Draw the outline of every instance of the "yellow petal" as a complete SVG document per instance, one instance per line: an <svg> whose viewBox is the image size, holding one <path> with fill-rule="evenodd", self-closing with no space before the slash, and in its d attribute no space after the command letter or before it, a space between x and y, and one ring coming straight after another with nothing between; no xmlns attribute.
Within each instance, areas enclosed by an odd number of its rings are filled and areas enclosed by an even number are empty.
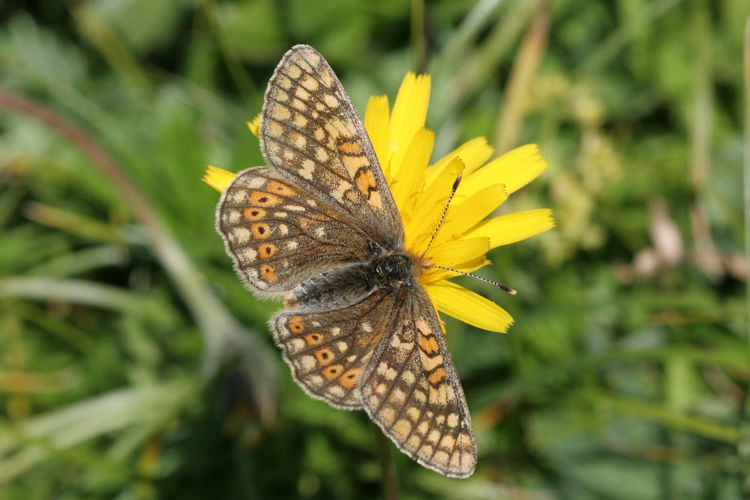
<svg viewBox="0 0 750 500"><path fill-rule="evenodd" d="M534 209L505 215L489 219L467 233L465 237L489 237L491 248L513 243L523 240L552 228L555 224L551 209Z"/></svg>
<svg viewBox="0 0 750 500"><path fill-rule="evenodd" d="M428 165L434 144L434 132L421 127L414 135L408 146L396 152L391 162L391 173L392 177L391 190L394 200L403 213L411 213L406 207L408 199L415 196L420 189L423 181L424 171Z"/></svg>
<svg viewBox="0 0 750 500"><path fill-rule="evenodd" d="M436 239L436 243L448 241L468 231L493 211L508 198L503 184L495 184L486 187L464 200L453 205L449 208L444 221L439 230ZM479 236L488 236L483 234Z"/></svg>
<svg viewBox="0 0 750 500"><path fill-rule="evenodd" d="M368 102L365 114L364 123L379 162L386 178L391 180L386 171L388 164L388 157L389 149L388 145L389 137L389 105L387 96L371 96Z"/></svg>
<svg viewBox="0 0 750 500"><path fill-rule="evenodd" d="M466 238L435 245L430 249L428 255L429 263L445 267L453 267L482 256L490 250L490 242L489 238Z"/></svg>
<svg viewBox="0 0 750 500"><path fill-rule="evenodd" d="M536 144L530 144L513 150L492 161L469 176L462 184L457 192L457 196L464 196L475 192L487 185L493 183L503 183L509 195L513 193L541 174L548 167L548 162L542 157Z"/></svg>
<svg viewBox="0 0 750 500"><path fill-rule="evenodd" d="M236 174L221 168L209 165L202 179L203 182L220 192L224 192L227 188Z"/></svg>
<svg viewBox="0 0 750 500"><path fill-rule="evenodd" d="M252 120L247 122L247 125L253 135L257 138L259 135L260 114L259 112Z"/></svg>
<svg viewBox="0 0 750 500"><path fill-rule="evenodd" d="M409 72L403 80L396 99L391 116L389 145L397 152L409 144L413 136L419 129L424 128L430 92L430 75L419 75Z"/></svg>
<svg viewBox="0 0 750 500"><path fill-rule="evenodd" d="M438 310L461 321L482 329L498 332L507 332L509 326L513 324L513 319L509 313L493 302L465 288L450 282L443 282L439 284L426 286L426 290Z"/></svg>
<svg viewBox="0 0 750 500"><path fill-rule="evenodd" d="M426 185L430 185L434 181L437 176L442 174L442 171L452 159L453 157L458 156L463 162L466 169L464 173L466 176L477 169L482 165L490 158L494 151L493 147L489 145L484 137L477 137L466 142L429 167L427 171Z"/></svg>
<svg viewBox="0 0 750 500"><path fill-rule="evenodd" d="M435 180L431 185L423 190L416 198L414 206L410 216L405 218L404 224L408 248L415 253L421 253L435 229L449 197L451 193L451 189L458 176L464 169L464 165L459 157L454 156L448 163L442 175Z"/></svg>

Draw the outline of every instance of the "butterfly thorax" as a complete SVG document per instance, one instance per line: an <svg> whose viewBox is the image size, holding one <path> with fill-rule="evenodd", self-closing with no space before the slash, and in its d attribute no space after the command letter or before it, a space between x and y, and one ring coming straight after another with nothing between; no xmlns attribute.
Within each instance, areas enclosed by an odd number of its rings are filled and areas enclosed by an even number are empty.
<svg viewBox="0 0 750 500"><path fill-rule="evenodd" d="M396 252L372 260L369 267L371 271L374 272L374 279L381 288L391 288L411 285L415 279L415 271L414 260L408 255Z"/></svg>
<svg viewBox="0 0 750 500"><path fill-rule="evenodd" d="M314 308L320 304L327 304L348 305L357 299L365 296L377 289L386 289L391 290L402 287L412 286L417 283L414 261L408 254L396 252L377 256L366 262L340 266L312 277L295 288L285 302L288 307L294 305Z"/></svg>

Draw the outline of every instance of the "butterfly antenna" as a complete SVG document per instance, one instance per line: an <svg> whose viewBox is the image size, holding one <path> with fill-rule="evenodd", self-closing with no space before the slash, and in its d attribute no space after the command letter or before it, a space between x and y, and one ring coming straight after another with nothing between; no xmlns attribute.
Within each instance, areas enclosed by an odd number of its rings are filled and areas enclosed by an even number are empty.
<svg viewBox="0 0 750 500"><path fill-rule="evenodd" d="M429 264L423 267L426 268L430 268L439 269L456 273L474 278L492 285L512 295L517 295L517 291L514 289L495 281L469 273L454 269L436 265ZM462 178L462 174L459 174L454 183L449 197L438 223L429 241L427 246L421 255L420 259L426 254L434 241L439 229L441 226L451 202L460 183Z"/></svg>
<svg viewBox="0 0 750 500"><path fill-rule="evenodd" d="M431 246L441 226L446 214L450 204L460 183L462 178L462 174L459 174L456 179L452 187L452 189L441 216L435 229L432 234L427 246L421 255L420 259L425 255Z"/></svg>
<svg viewBox="0 0 750 500"><path fill-rule="evenodd" d="M514 289L495 281L479 276L473 274L450 268L436 265L429 264L424 268L434 268L457 273L462 275L471 277L487 283L492 285L512 295L517 295L517 291Z"/></svg>

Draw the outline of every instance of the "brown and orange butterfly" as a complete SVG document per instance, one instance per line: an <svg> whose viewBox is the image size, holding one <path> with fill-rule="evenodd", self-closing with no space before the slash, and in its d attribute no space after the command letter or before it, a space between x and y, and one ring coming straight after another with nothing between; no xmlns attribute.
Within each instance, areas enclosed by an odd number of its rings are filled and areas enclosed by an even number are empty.
<svg viewBox="0 0 750 500"><path fill-rule="evenodd" d="M403 223L361 120L331 67L315 49L299 44L285 54L268 84L259 129L261 148L268 165L239 172L223 194L216 210L217 228L238 273L252 290L263 296L284 296L286 306L269 321L295 380L310 395L341 409L364 409L401 451L425 466L451 477L470 477L476 466L476 447L467 403L434 307L418 280L425 263L405 249Z"/></svg>

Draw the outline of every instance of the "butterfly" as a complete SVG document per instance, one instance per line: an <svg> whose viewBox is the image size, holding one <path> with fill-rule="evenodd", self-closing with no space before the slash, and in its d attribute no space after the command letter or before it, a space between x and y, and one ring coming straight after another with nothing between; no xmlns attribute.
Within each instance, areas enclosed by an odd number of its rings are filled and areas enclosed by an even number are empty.
<svg viewBox="0 0 750 500"><path fill-rule="evenodd" d="M260 119L259 140L267 166L240 171L222 195L216 210L217 229L241 279L261 297L284 297L284 309L274 315L269 324L296 381L308 395L341 409L364 410L401 451L428 468L451 477L468 477L473 473L477 460L475 439L465 396L431 300L418 282L425 264L422 259L406 250L401 217L363 124L341 84L324 57L309 45L296 45L284 55L269 82Z"/></svg>

